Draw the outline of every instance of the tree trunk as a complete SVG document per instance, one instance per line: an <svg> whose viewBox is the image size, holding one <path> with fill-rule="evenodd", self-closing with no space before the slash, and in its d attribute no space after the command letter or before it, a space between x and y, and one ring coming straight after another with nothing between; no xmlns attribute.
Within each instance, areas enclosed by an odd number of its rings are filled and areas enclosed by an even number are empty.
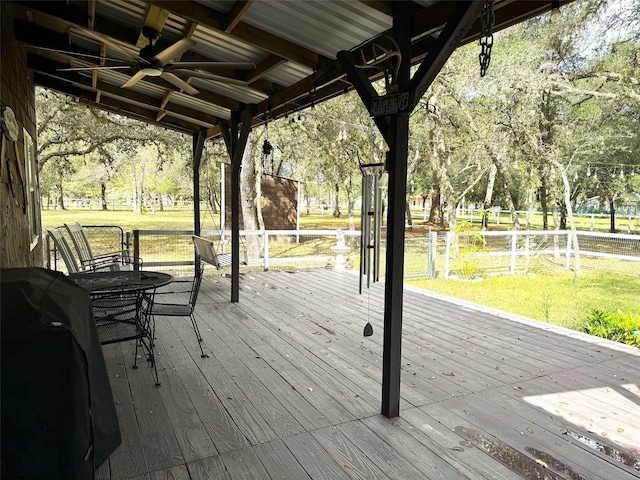
<svg viewBox="0 0 640 480"><path fill-rule="evenodd" d="M559 202L560 214L560 218L559 229L562 230L566 230L567 228L567 209L566 204L563 199L563 201Z"/></svg>
<svg viewBox="0 0 640 480"><path fill-rule="evenodd" d="M492 164L489 171L489 177L483 205L482 227L483 231L488 229L489 211L492 201L493 192L497 173L497 168L495 164Z"/></svg>
<svg viewBox="0 0 640 480"><path fill-rule="evenodd" d="M347 195L347 203L349 223L349 230L355 230L355 219L354 210L355 200L353 192L352 176L350 173L348 182L346 191Z"/></svg>
<svg viewBox="0 0 640 480"><path fill-rule="evenodd" d="M552 160L555 165L559 168L564 186L564 200L566 205L567 213L571 231L572 245L574 252L575 269L576 273L581 273L580 256L577 234L572 210L571 199L571 189L568 177L567 176L566 171L559 162Z"/></svg>
<svg viewBox="0 0 640 480"><path fill-rule="evenodd" d="M616 233L616 229L615 214L616 213L614 200L613 198L609 200L610 214L610 233Z"/></svg>
<svg viewBox="0 0 640 480"><path fill-rule="evenodd" d="M61 180L60 183L56 186L58 190L58 196L56 204L60 207L61 210L66 210L66 208L64 202L64 195L63 184Z"/></svg>
<svg viewBox="0 0 640 480"><path fill-rule="evenodd" d="M535 190L533 185L530 185L527 189L527 207L526 224L525 228L528 230L532 229L533 219L535 208Z"/></svg>
<svg viewBox="0 0 640 480"><path fill-rule="evenodd" d="M339 184L337 181L335 184L335 199L333 215L334 217L338 218L342 215L341 214L339 207L339 193L340 189Z"/></svg>
<svg viewBox="0 0 640 480"><path fill-rule="evenodd" d="M106 184L103 182L101 182L101 198L102 210L108 210L108 207L106 199Z"/></svg>
<svg viewBox="0 0 640 480"><path fill-rule="evenodd" d="M518 217L511 193L508 190L507 195L507 202L513 229L519 229L520 226Z"/></svg>
<svg viewBox="0 0 640 480"><path fill-rule="evenodd" d="M548 230L548 180L545 172L543 172L540 178L541 182L539 191L540 193L540 201L542 212L543 230Z"/></svg>
<svg viewBox="0 0 640 480"><path fill-rule="evenodd" d="M441 194L440 185L434 183L432 190L431 197L431 204L428 222L435 224L439 224L441 216ZM433 177L436 177L435 171L434 173Z"/></svg>
<svg viewBox="0 0 640 480"><path fill-rule="evenodd" d="M256 175L253 151L255 147L255 139L249 134L242 159L242 165L240 173L240 195L241 211L244 230L249 231L257 231L259 227L257 208L259 201L256 190ZM247 235L245 245L249 258L259 258L260 254L260 247L258 237L254 235Z"/></svg>
<svg viewBox="0 0 640 480"><path fill-rule="evenodd" d="M132 170L132 207L134 215L141 215L142 213L143 172L144 171L138 172L137 165L133 165Z"/></svg>
<svg viewBox="0 0 640 480"><path fill-rule="evenodd" d="M256 201L255 208L256 206L256 211L258 226L260 230L265 230L265 225L264 218L262 212L262 205L261 201L262 197L262 182L261 182L263 175L263 164L261 160L257 160L254 165L255 165L255 181ZM255 143L257 144L257 139Z"/></svg>

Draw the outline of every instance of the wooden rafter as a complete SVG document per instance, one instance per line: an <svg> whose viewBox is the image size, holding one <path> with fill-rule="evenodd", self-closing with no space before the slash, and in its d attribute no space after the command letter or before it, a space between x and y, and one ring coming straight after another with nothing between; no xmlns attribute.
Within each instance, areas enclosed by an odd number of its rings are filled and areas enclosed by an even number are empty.
<svg viewBox="0 0 640 480"><path fill-rule="evenodd" d="M312 69L316 69L323 58L313 51L260 29L240 21L229 35L268 52ZM225 32L225 19L223 15L199 3L174 0L161 1L157 0L151 0L147 3L160 5L182 17L197 22L206 27L219 32Z"/></svg>
<svg viewBox="0 0 640 480"><path fill-rule="evenodd" d="M154 29L158 32L162 32L167 19L170 13L168 10L159 7L155 5L150 5L145 19L144 26ZM145 47L148 43L148 39L141 32L135 45L139 48Z"/></svg>
<svg viewBox="0 0 640 480"><path fill-rule="evenodd" d="M225 21L225 26L224 30L226 33L230 33L240 21L251 5L254 0L237 0L234 5L226 16Z"/></svg>

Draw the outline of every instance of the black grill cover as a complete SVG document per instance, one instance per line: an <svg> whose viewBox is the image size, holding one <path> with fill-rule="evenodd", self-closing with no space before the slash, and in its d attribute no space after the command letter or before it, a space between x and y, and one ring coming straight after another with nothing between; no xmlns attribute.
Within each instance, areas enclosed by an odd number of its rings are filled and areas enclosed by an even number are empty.
<svg viewBox="0 0 640 480"><path fill-rule="evenodd" d="M1 479L28 479L47 478L82 479L93 478L94 472L122 442L112 393L100 343L97 336L89 294L61 273L40 268L0 269L1 361Z"/></svg>

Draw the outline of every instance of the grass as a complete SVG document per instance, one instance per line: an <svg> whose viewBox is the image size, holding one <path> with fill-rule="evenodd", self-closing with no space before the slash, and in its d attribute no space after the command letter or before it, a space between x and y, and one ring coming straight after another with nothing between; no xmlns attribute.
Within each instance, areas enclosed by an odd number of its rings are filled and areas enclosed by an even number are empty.
<svg viewBox="0 0 640 480"><path fill-rule="evenodd" d="M566 327L577 329L594 308L611 312L627 312L640 316L640 278L623 277L610 273L585 273L578 275L566 270L554 274L513 276L508 275L489 277L480 281L412 279L406 283L411 285L509 312Z"/></svg>
<svg viewBox="0 0 640 480"><path fill-rule="evenodd" d="M613 272L585 273L578 275L559 267L547 268L529 269L536 274L490 276L478 281L415 278L407 279L407 284L437 292L513 313L571 328L578 329L588 315L595 309L613 313L618 312L640 315L640 279L635 275L620 275ZM138 216L132 215L130 210L90 210L86 208L75 208L67 210L42 210L43 231L75 220L85 225L119 225L126 230L139 229L189 230L193 228L192 212L187 210L170 210L151 212ZM326 211L323 215L319 209L308 215L304 211L301 215L301 228L309 230L338 229L349 230L349 219L345 214L338 219ZM412 263L411 258L416 257L421 269L426 261L425 253L416 245L408 244L406 251L408 263ZM324 238L314 242L323 244L319 251L316 245L306 245L308 255L327 251ZM203 213L202 229L217 229L210 214ZM282 249L302 248L302 245L285 244ZM406 236L426 236L425 232L421 231ZM356 228L359 228L359 214L356 218Z"/></svg>

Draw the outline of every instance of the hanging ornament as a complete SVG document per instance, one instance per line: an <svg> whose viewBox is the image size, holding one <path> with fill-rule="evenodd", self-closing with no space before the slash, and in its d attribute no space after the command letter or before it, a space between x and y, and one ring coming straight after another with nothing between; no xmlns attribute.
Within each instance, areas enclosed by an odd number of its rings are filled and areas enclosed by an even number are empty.
<svg viewBox="0 0 640 480"><path fill-rule="evenodd" d="M371 324L370 323L368 321L364 328L363 335L366 337L372 336L373 334L373 329Z"/></svg>
<svg viewBox="0 0 640 480"><path fill-rule="evenodd" d="M265 173L272 174L273 172L273 148L272 144L268 141L268 122L265 126L265 139L262 146L262 150L263 170Z"/></svg>
<svg viewBox="0 0 640 480"><path fill-rule="evenodd" d="M368 290L367 301L367 322L365 326L363 331L363 335L364 337L368 337L373 335L373 329L371 324L369 320L370 318L370 289Z"/></svg>
<svg viewBox="0 0 640 480"><path fill-rule="evenodd" d="M263 156L267 157L272 153L273 149L273 148L268 139L265 139L263 145L262 150Z"/></svg>

